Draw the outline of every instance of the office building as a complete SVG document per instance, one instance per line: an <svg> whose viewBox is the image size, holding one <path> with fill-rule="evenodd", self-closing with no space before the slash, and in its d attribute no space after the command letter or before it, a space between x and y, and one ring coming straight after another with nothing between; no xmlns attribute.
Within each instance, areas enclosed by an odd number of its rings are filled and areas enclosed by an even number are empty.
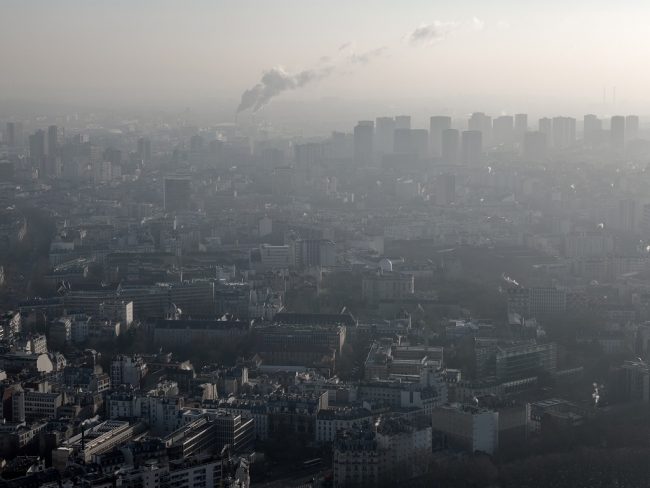
<svg viewBox="0 0 650 488"><path fill-rule="evenodd" d="M618 401L623 401L642 402L646 403L650 402L650 370L647 364L639 359L633 361L628 360L611 372L612 378L612 392Z"/></svg>
<svg viewBox="0 0 650 488"><path fill-rule="evenodd" d="M287 269L291 266L293 266L292 253L289 245L276 246L267 244L261 244L259 248L255 248L250 251L249 257L249 261L251 268L257 271L265 271L283 269Z"/></svg>
<svg viewBox="0 0 650 488"><path fill-rule="evenodd" d="M429 154L429 132L425 129L411 129L411 136L410 134L411 142L411 153L417 155L420 160L428 158Z"/></svg>
<svg viewBox="0 0 650 488"><path fill-rule="evenodd" d="M419 379L422 385L429 385L428 380L435 381L435 372L442 366L444 355L443 347L427 346L401 346L395 345L388 347L378 342L374 342L370 349L364 365L364 376L367 381L380 380L386 380L403 376L408 376ZM434 377L429 377L429 372L434 372Z"/></svg>
<svg viewBox="0 0 650 488"><path fill-rule="evenodd" d="M411 116L403 115L399 115L395 117L395 129L411 129Z"/></svg>
<svg viewBox="0 0 650 488"><path fill-rule="evenodd" d="M625 232L630 233L636 232L637 228L637 202L633 199L624 199L619 201L618 212L618 218L614 227L616 227Z"/></svg>
<svg viewBox="0 0 650 488"><path fill-rule="evenodd" d="M554 432L557 432L556 428L561 425L564 427L574 427L584 422L584 418L586 414L585 408L563 399L557 398L548 398L526 404L526 427L527 435L532 435L542 433L549 426L555 426Z"/></svg>
<svg viewBox="0 0 650 488"><path fill-rule="evenodd" d="M63 131L59 129L56 125L52 125L48 127L46 143L46 155L52 158L58 156L60 141L61 143Z"/></svg>
<svg viewBox="0 0 650 488"><path fill-rule="evenodd" d="M412 154L411 129L396 129L394 132L394 140L393 153L398 154Z"/></svg>
<svg viewBox="0 0 650 488"><path fill-rule="evenodd" d="M477 131L482 133L482 139L484 143L489 144L492 139L492 118L485 114L480 112L476 112L471 115L468 121L468 131Z"/></svg>
<svg viewBox="0 0 650 488"><path fill-rule="evenodd" d="M29 136L29 156L34 167L42 171L45 167L46 147L46 136L45 131L39 129L33 134Z"/></svg>
<svg viewBox="0 0 650 488"><path fill-rule="evenodd" d="M552 120L549 118L545 117L538 120L538 131L542 133L546 134L547 145L552 148L553 143L553 139Z"/></svg>
<svg viewBox="0 0 650 488"><path fill-rule="evenodd" d="M460 160L460 132L456 129L448 129L443 132L441 138L441 162L444 164L457 164Z"/></svg>
<svg viewBox="0 0 650 488"><path fill-rule="evenodd" d="M629 115L625 117L625 137L626 141L631 141L635 140L639 138L639 117L636 115Z"/></svg>
<svg viewBox="0 0 650 488"><path fill-rule="evenodd" d="M547 315L554 315L564 313L567 308L567 292L562 288L554 286L535 286L530 288L518 287L507 288L508 311L517 313L525 317L537 317Z"/></svg>
<svg viewBox="0 0 650 488"><path fill-rule="evenodd" d="M511 144L514 140L514 121L513 117L504 115L505 116L500 116L494 119L493 124L493 142L496 144Z"/></svg>
<svg viewBox="0 0 650 488"><path fill-rule="evenodd" d="M254 418L242 418L241 415L229 413L223 410L188 409L182 413L182 426L164 439L171 459L180 459L201 454L218 454L225 445L229 445L232 452L241 452L250 448L254 437Z"/></svg>
<svg viewBox="0 0 650 488"><path fill-rule="evenodd" d="M375 303L384 300L392 300L404 298L411 296L414 292L414 276L410 274L402 273L395 271L382 271L377 273L371 272L364 274L362 281L362 298L371 303Z"/></svg>
<svg viewBox="0 0 650 488"><path fill-rule="evenodd" d="M285 196L293 193L298 183L298 176L296 168L287 165L275 167L271 175L271 184L272 190L275 195L280 195Z"/></svg>
<svg viewBox="0 0 650 488"><path fill-rule="evenodd" d="M624 149L626 137L625 136L625 116L612 116L610 120L610 141L611 147L615 152L620 152Z"/></svg>
<svg viewBox="0 0 650 488"><path fill-rule="evenodd" d="M583 119L583 141L586 146L591 147L597 146L601 142L603 129L602 128L602 122L596 115L592 114L586 114Z"/></svg>
<svg viewBox="0 0 650 488"><path fill-rule="evenodd" d="M403 154L414 155L421 159L426 158L428 155L429 135L427 130L423 129L396 129L394 132L394 154Z"/></svg>
<svg viewBox="0 0 650 488"><path fill-rule="evenodd" d="M576 136L576 119L569 117L554 117L552 120L552 141L554 149L566 149L571 147L575 144Z"/></svg>
<svg viewBox="0 0 650 488"><path fill-rule="evenodd" d="M325 152L325 148L323 144L319 143L309 142L311 143L299 144L294 145L294 158L297 168L304 171L308 171L315 167L316 165L321 163L323 160Z"/></svg>
<svg viewBox="0 0 650 488"><path fill-rule="evenodd" d="M20 313L12 311L10 311L0 315L0 338L9 339L14 340L22 330L23 321Z"/></svg>
<svg viewBox="0 0 650 488"><path fill-rule="evenodd" d="M137 142L137 156L145 165L150 163L152 155L151 150L151 139L140 137Z"/></svg>
<svg viewBox="0 0 650 488"><path fill-rule="evenodd" d="M186 211L190 209L191 187L191 181L189 177L181 176L169 176L164 178L164 208L166 212L171 212Z"/></svg>
<svg viewBox="0 0 650 488"><path fill-rule="evenodd" d="M22 123L18 122L7 122L5 131L4 136L4 142L8 147L13 149L19 147L23 146L23 128Z"/></svg>
<svg viewBox="0 0 650 488"><path fill-rule="evenodd" d="M435 184L435 204L443 206L450 205L456 201L456 179L454 174L442 174L437 177Z"/></svg>
<svg viewBox="0 0 650 488"><path fill-rule="evenodd" d="M496 355L496 378L500 381L510 381L530 377L537 376L542 373L554 373L557 367L557 349L555 343L538 344L534 342L527 342L518 344L497 346Z"/></svg>
<svg viewBox="0 0 650 488"><path fill-rule="evenodd" d="M431 116L430 121L429 133L430 139L430 146L429 144L430 153L434 158L438 158L442 156L443 135L444 131L451 129L451 117L447 116Z"/></svg>
<svg viewBox="0 0 650 488"><path fill-rule="evenodd" d="M354 159L356 164L360 166L371 166L374 159L373 150L374 128L374 123L371 121L361 121L354 127Z"/></svg>
<svg viewBox="0 0 650 488"><path fill-rule="evenodd" d="M9 181L13 179L15 175L15 164L12 162L4 160L5 161L0 161L0 182Z"/></svg>
<svg viewBox="0 0 650 488"><path fill-rule="evenodd" d="M644 204L642 208L641 223L642 231L645 236L650 236L650 204Z"/></svg>
<svg viewBox="0 0 650 488"><path fill-rule="evenodd" d="M378 117L375 122L375 136L374 140L375 146L375 151L381 155L385 154L389 154L393 152L394 142L395 121L393 117Z"/></svg>
<svg viewBox="0 0 650 488"><path fill-rule="evenodd" d="M579 232L572 232L566 235L564 239L564 251L563 255L568 258L574 259L597 258L604 258L614 251L614 239L611 233L599 231L593 232L588 232L583 231Z"/></svg>
<svg viewBox="0 0 650 488"><path fill-rule="evenodd" d="M105 183L111 181L113 177L112 173L113 167L112 163L109 161L99 161L93 163L92 167L93 181L97 184L101 183ZM48 159L49 162L49 156Z"/></svg>
<svg viewBox="0 0 650 488"><path fill-rule="evenodd" d="M462 164L472 166L480 165L482 160L483 140L483 135L481 131L473 130L469 130L462 133L461 146L461 160Z"/></svg>
<svg viewBox="0 0 650 488"><path fill-rule="evenodd" d="M547 150L547 134L539 131L533 132L526 132L523 137L522 155L525 161L536 162L541 162L546 158Z"/></svg>
<svg viewBox="0 0 650 488"><path fill-rule="evenodd" d="M441 445L445 447L453 447L463 449L470 453L479 452L494 454L498 450L499 428L499 412L473 405L452 404L439 407L434 409L432 417L432 430L440 437Z"/></svg>
<svg viewBox="0 0 650 488"><path fill-rule="evenodd" d="M327 267L336 265L336 249L335 245L332 241L325 239L299 239L292 242L291 251L293 258L293 265L299 268L319 267Z"/></svg>
<svg viewBox="0 0 650 488"><path fill-rule="evenodd" d="M13 394L11 398L12 404L12 421L17 422L21 422L42 419L53 419L57 417L57 409L63 404L63 397L62 393L47 391L25 390L21 389Z"/></svg>
<svg viewBox="0 0 650 488"><path fill-rule="evenodd" d="M514 121L514 128L515 142L521 143L523 139L525 133L528 132L528 115L521 113L519 114L515 114Z"/></svg>
<svg viewBox="0 0 650 488"><path fill-rule="evenodd" d="M347 327L333 324L320 326L300 325L274 325L256 326L253 331L256 342L257 351L266 364L275 365L299 365L320 368L332 372L336 366L336 360L339 356L345 341Z"/></svg>
<svg viewBox="0 0 650 488"><path fill-rule="evenodd" d="M566 312L566 290L555 286L536 286L529 288L530 304L530 315L536 317L546 315L560 314Z"/></svg>
<svg viewBox="0 0 650 488"><path fill-rule="evenodd" d="M419 197L421 192L421 188L420 183L409 178L399 178L395 183L395 195L397 199L402 200L412 200Z"/></svg>
<svg viewBox="0 0 650 488"><path fill-rule="evenodd" d="M216 344L221 341L236 339L246 336L250 330L250 322L243 320L210 320L188 319L175 320L159 319L155 321L153 340L155 345L164 347L179 346L190 346L200 344Z"/></svg>

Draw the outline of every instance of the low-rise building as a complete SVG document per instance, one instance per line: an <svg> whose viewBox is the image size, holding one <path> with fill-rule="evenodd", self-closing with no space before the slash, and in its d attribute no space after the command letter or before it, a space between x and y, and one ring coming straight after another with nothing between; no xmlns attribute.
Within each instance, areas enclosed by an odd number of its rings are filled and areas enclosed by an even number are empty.
<svg viewBox="0 0 650 488"><path fill-rule="evenodd" d="M110 451L116 447L121 445L133 437L134 433L134 427L127 422L114 420L107 420L89 428L82 427L82 432L72 437L66 441L58 448L53 451L52 456L52 465L62 471L71 459L77 458L85 463L89 463L93 460L93 456Z"/></svg>

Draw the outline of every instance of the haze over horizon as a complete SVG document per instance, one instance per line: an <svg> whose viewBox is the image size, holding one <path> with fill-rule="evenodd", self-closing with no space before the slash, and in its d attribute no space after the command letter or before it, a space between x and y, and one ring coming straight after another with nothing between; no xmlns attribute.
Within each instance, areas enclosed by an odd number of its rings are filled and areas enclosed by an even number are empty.
<svg viewBox="0 0 650 488"><path fill-rule="evenodd" d="M0 0L0 488L127 487L168 488L428 488L638 488L650 486L650 143L650 2L598 0L457 0Z"/></svg>
<svg viewBox="0 0 650 488"><path fill-rule="evenodd" d="M398 112L416 106L452 114L476 109L499 113L597 111L605 114L632 110L643 115L650 107L645 88L650 82L650 72L642 63L650 54L645 22L650 6L627 0L614 7L604 1L546 2L543 9L515 1L438 3L414 1L403 4L394 2L290 1L264 2L238 1L84 2L77 0L55 2L3 0L0 21L0 52L4 74L0 79L0 102L24 100L98 106L190 107L233 114L238 106L244 112L257 111L269 118L300 102L318 106L324 100L339 100L342 108L351 99L382 110L392 107Z"/></svg>

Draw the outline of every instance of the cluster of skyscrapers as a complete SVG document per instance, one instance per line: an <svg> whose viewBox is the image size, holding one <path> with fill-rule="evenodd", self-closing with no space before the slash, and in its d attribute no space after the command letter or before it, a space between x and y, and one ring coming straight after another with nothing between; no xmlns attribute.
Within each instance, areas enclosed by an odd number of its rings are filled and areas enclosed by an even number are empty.
<svg viewBox="0 0 650 488"><path fill-rule="evenodd" d="M569 150L580 143L587 147L607 147L622 154L628 142L637 140L639 133L639 118L635 115L622 116L616 115L610 118L608 130L604 128L603 120L592 114L585 115L579 132L577 118L563 116L539 118L536 128L529 124L529 114L501 115L494 118L481 112L474 112L466 121L454 120L451 116L437 115L430 117L428 129L412 127L410 116L378 117L374 122L370 120L359 121L354 130L354 159L360 165L384 164L395 159L436 160L444 164L456 164L475 165L481 163L483 152L489 148L502 148L515 151L526 159L542 160L551 151Z"/></svg>

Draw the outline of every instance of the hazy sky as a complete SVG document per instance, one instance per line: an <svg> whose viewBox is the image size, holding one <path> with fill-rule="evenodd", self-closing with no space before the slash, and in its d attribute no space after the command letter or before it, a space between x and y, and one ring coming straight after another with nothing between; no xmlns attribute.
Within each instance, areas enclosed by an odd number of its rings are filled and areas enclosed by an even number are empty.
<svg viewBox="0 0 650 488"><path fill-rule="evenodd" d="M392 100L426 98L440 100L485 100L508 111L523 103L560 103L574 98L595 104L603 99L603 87L616 87L619 104L634 103L650 106L650 28L650 2L585 0L532 2L527 0L388 1L376 0L214 0L210 1L120 0L0 0L0 99L29 99L90 103L186 103L210 99L227 100L235 110L245 89L253 89L266 71L273 69L282 88L276 100L315 99L329 97ZM261 105L274 95L261 89L251 95L262 99Z"/></svg>

